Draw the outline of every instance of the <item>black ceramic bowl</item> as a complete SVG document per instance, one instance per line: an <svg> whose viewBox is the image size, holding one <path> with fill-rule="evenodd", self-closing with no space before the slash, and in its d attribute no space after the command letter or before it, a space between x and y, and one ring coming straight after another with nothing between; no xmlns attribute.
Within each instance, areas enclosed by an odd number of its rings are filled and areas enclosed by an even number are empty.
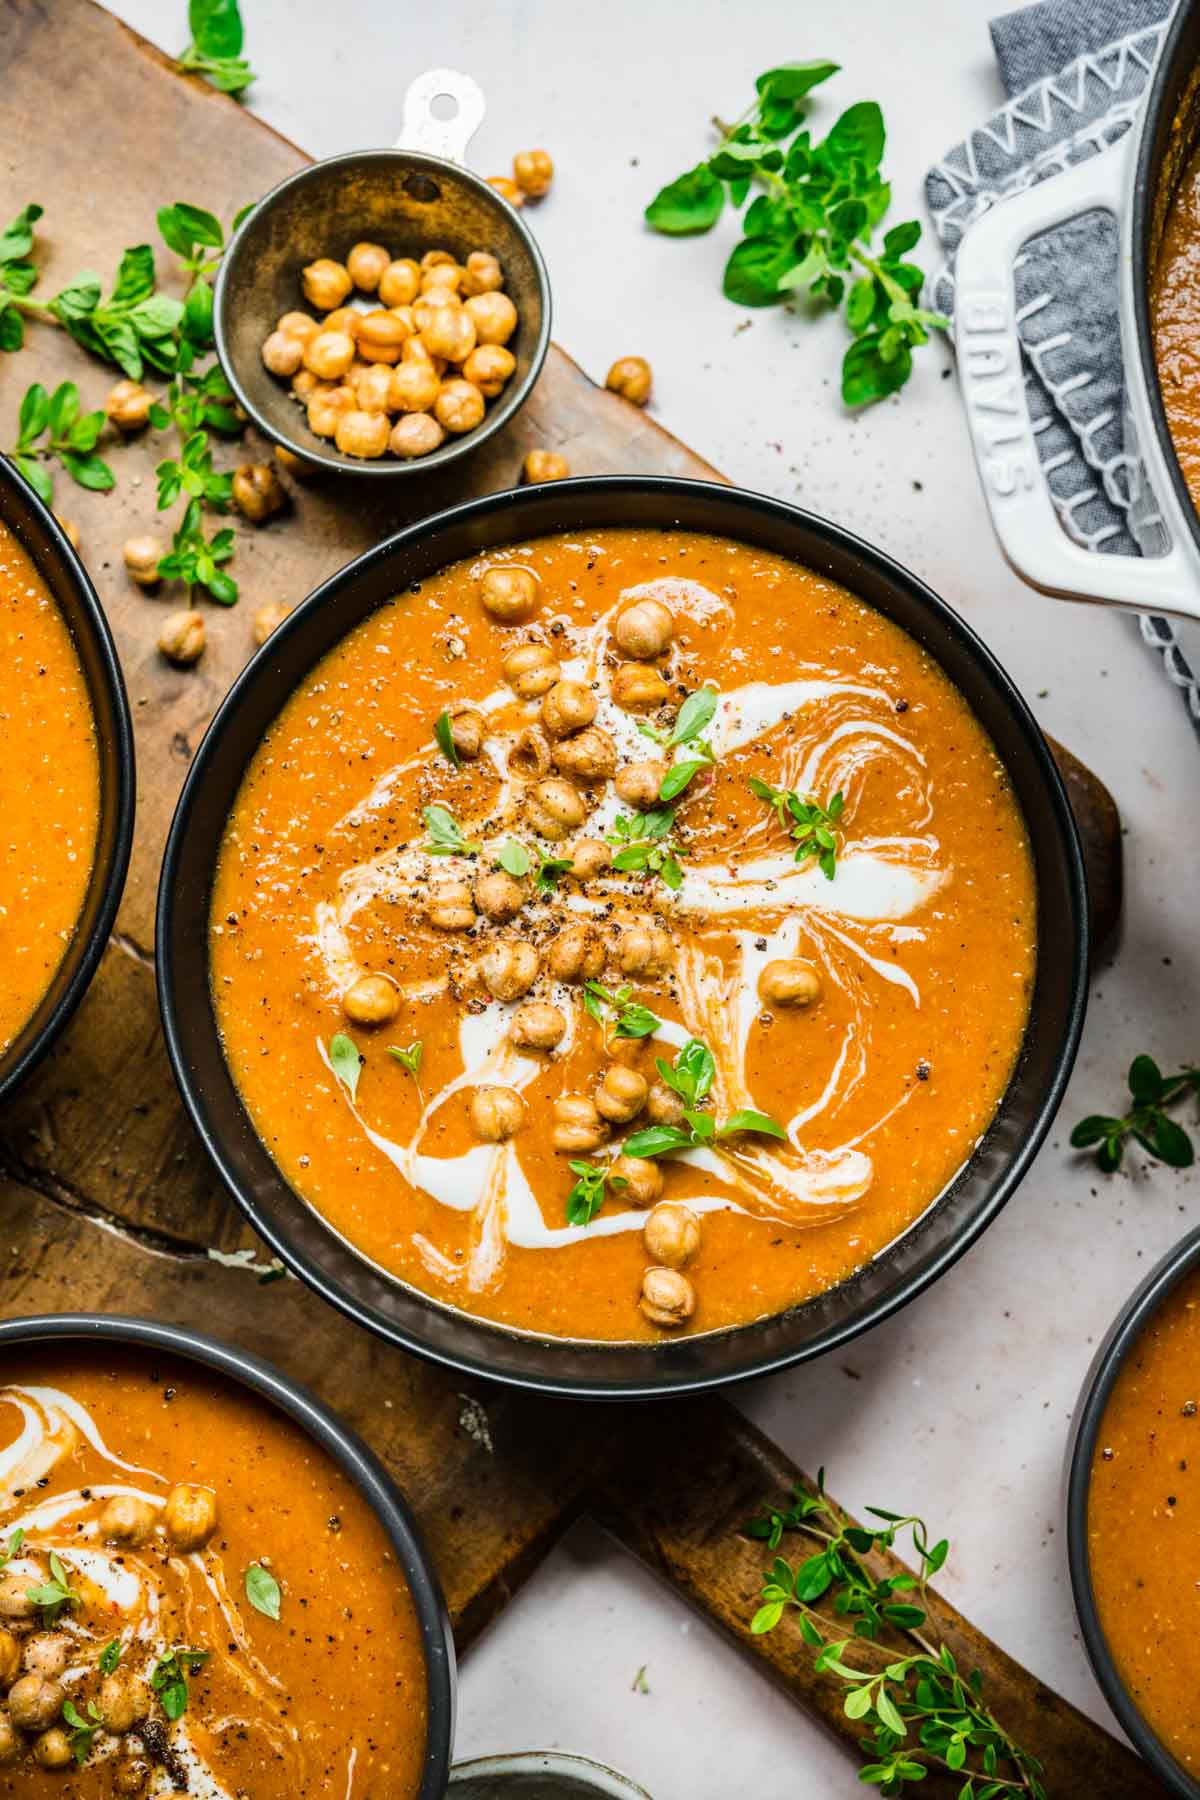
<svg viewBox="0 0 1200 1800"><path fill-rule="evenodd" d="M456 1662L449 1618L436 1570L407 1504L386 1470L367 1445L312 1393L269 1364L241 1349L178 1326L122 1316L66 1313L0 1320L0 1354L13 1347L79 1345L103 1359L106 1348L113 1345L177 1356L196 1363L253 1392L287 1415L330 1456L366 1499L393 1544L398 1566L413 1597L426 1664L428 1734L424 1768L417 1800L443 1800L449 1775L455 1714Z"/></svg>
<svg viewBox="0 0 1200 1800"><path fill-rule="evenodd" d="M1200 1267L1200 1230L1191 1231L1142 1282L1120 1312L1093 1359L1076 1405L1067 1455L1067 1521L1069 1566L1075 1605L1088 1658L1103 1693L1128 1737L1171 1793L1183 1800L1200 1800L1200 1781L1183 1769L1148 1725L1123 1683L1101 1625L1091 1575L1087 1526L1090 1477L1107 1403L1126 1360L1148 1323L1182 1279Z"/></svg>
<svg viewBox="0 0 1200 1800"><path fill-rule="evenodd" d="M115 648L98 596L81 561L52 514L5 459L0 456L0 518L28 552L67 623L82 666L95 719L100 771L100 815L95 856L85 902L68 949L41 1002L7 1050L0 1055L0 1105L33 1069L66 1026L94 974L114 922L127 871L133 828L135 792L134 751L127 696Z"/></svg>
<svg viewBox="0 0 1200 1800"><path fill-rule="evenodd" d="M1012 682L962 620L910 573L840 528L775 500L712 484L656 477L612 476L554 483L472 501L398 534L336 574L290 615L235 683L191 766L168 841L160 888L157 928L159 991L168 1048L189 1111L222 1177L256 1229L297 1273L326 1298L386 1338L458 1368L547 1392L614 1398L651 1397L712 1387L823 1354L891 1314L949 1267L995 1216L1028 1167L1054 1115L1073 1061L1084 1011L1087 942L1085 874L1074 822L1047 745ZM292 688L349 629L410 582L493 546L604 526L676 527L714 532L785 555L843 584L902 626L941 663L994 740L1023 809L1036 861L1041 951L1030 1018L1019 1060L997 1117L954 1184L914 1227L851 1280L803 1306L741 1328L654 1345L547 1340L499 1327L448 1308L387 1276L349 1247L287 1184L254 1131L226 1065L210 1001L207 944L209 897L217 847L247 761Z"/></svg>

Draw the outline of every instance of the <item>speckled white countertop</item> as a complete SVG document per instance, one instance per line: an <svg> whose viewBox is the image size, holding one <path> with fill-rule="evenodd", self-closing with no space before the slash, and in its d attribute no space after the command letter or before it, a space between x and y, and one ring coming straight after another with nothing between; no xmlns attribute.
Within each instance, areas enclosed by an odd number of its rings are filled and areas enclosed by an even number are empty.
<svg viewBox="0 0 1200 1800"><path fill-rule="evenodd" d="M1139 1169L1105 1181L1063 1147L1071 1120L1120 1100L1124 1065L1142 1048L1169 1062L1197 1057L1196 816L1200 747L1128 618L1047 600L1024 589L1006 567L990 534L945 349L933 348L904 397L850 421L835 390L842 329L736 310L718 292L726 236L680 244L647 234L639 215L658 184L699 159L710 113L740 111L761 68L824 54L844 64L823 110L875 96L887 114L894 219L918 215L924 167L1002 97L990 58L988 1L698 0L648 6L636 0L520 0L396 6L393 0L242 0L256 68L253 109L315 155L395 140L406 83L429 65L464 67L484 86L490 107L470 160L482 174L504 171L515 148L545 144L559 165L555 193L532 217L555 284L555 336L599 380L615 355L641 352L655 367L654 415L736 481L829 514L907 562L971 620L1026 691L1042 724L1094 767L1116 794L1126 824L1127 908L1123 948L1095 983L1081 1056L1061 1120L1022 1190L979 1245L921 1301L847 1352L742 1392L743 1407L810 1471L823 1462L840 1499L920 1512L953 1542L944 1590L1005 1648L1086 1710L1104 1716L1077 1637L1066 1575L1059 1486L1067 1419L1094 1345L1131 1286L1200 1211L1198 1177ZM593 1528L575 1530L462 1668L459 1754L550 1744L583 1751L629 1771L659 1800L834 1800L860 1791L847 1757L706 1626ZM184 0L120 0L113 9L169 50L182 47ZM649 1693L633 1691L643 1664Z"/></svg>

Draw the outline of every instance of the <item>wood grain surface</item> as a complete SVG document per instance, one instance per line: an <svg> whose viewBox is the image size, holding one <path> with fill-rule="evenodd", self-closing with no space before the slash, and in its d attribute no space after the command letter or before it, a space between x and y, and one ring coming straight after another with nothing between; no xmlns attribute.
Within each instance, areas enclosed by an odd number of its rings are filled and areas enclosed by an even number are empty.
<svg viewBox="0 0 1200 1800"><path fill-rule="evenodd" d="M124 578L119 548L128 535L154 528L154 441L103 444L118 480L111 495L87 494L59 478L58 510L76 522L126 668L139 757L139 808L133 862L117 931L73 1027L0 1123L0 1314L86 1309L141 1314L201 1327L265 1355L319 1392L370 1440L408 1492L442 1572L461 1647L473 1640L581 1510L588 1509L748 1649L797 1701L854 1747L858 1730L841 1715L837 1685L817 1676L789 1632L751 1641L746 1632L764 1556L735 1532L740 1519L802 1477L722 1400L625 1410L545 1401L470 1384L373 1341L288 1279L262 1287L253 1268L215 1263L209 1252L265 1255L219 1188L182 1113L162 1048L154 991L153 914L161 846L187 765L220 698L253 649L249 617L262 600L293 601L378 537L461 497L513 485L527 447L561 448L576 473L641 471L717 478L715 472L638 410L594 387L564 353L553 348L535 394L513 427L446 475L367 494L354 482L291 485L290 513L258 530L239 522L235 572L244 596L237 609L206 608L210 645L196 669L171 670L154 649L163 612L182 596L147 597ZM36 248L46 293L86 266L109 278L125 244L156 240L155 210L185 198L227 218L304 162L302 153L200 82L177 76L163 57L88 0L0 0L0 214L7 219L30 199L46 206ZM951 1641L981 1668L1010 1729L1047 1761L1054 1795L1136 1800L1160 1791L1138 1763L938 1600L938 1617ZM0 417L8 434L27 383L77 380L86 408L100 405L114 378L51 328L33 326L21 355L0 358ZM1119 827L1111 800L1085 769L1059 754L1086 831L1097 925L1111 939L1120 903ZM252 436L225 463L265 452ZM158 256L162 286L176 283L165 251ZM626 1460L651 1432L656 1451Z"/></svg>

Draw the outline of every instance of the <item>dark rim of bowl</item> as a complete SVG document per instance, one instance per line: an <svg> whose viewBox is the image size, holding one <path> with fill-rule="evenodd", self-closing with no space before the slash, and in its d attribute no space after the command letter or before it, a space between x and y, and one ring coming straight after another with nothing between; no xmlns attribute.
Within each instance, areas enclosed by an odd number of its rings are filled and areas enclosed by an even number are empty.
<svg viewBox="0 0 1200 1800"><path fill-rule="evenodd" d="M1068 1450L1067 1511L1068 1562L1074 1602L1088 1659L1105 1698L1128 1736L1155 1773L1180 1800L1200 1800L1200 1782L1187 1773L1159 1739L1131 1697L1120 1676L1101 1623L1092 1580L1087 1527L1091 1472L1106 1408L1119 1374L1148 1324L1179 1282L1200 1265L1200 1226L1187 1234L1152 1270L1121 1309L1091 1362L1075 1411Z"/></svg>
<svg viewBox="0 0 1200 1800"><path fill-rule="evenodd" d="M333 473L377 478L402 477L440 469L477 448L510 420L525 403L540 374L550 342L552 304L549 277L541 251L528 225L483 179L462 165L421 151L394 148L348 152L313 163L287 177L258 201L240 224L221 259L214 288L213 330L218 358L239 403L263 435L274 444L281 441L298 456ZM363 160L394 161L462 182L490 207L506 209L506 221L521 239L534 268L541 298L541 323L525 377L512 385L486 413L480 426L447 442L427 456L413 459L383 458L372 460L345 458L321 449L316 442L290 435L282 439L278 426L259 411L241 382L225 329L231 269L252 238L253 228L265 211L285 202L318 174Z"/></svg>
<svg viewBox="0 0 1200 1800"><path fill-rule="evenodd" d="M666 476L628 475L575 478L532 490L557 497L560 523L547 522L542 531L567 530L572 500L614 493L670 498L685 496L735 504L807 530L871 567L884 581L916 596L945 640L956 640L1000 696L1043 782L1065 862L1070 893L1070 993L1053 1074L1018 1146L973 1220L960 1227L923 1268L913 1272L853 1318L828 1327L810 1344L767 1350L746 1368L653 1375L672 1346L647 1343L644 1378L567 1378L498 1368L487 1347L519 1336L553 1348L557 1341L509 1332L494 1322L450 1307L480 1342L471 1355L428 1343L418 1333L378 1317L293 1244L239 1181L187 1066L176 999L172 920L180 889L177 867L208 765L248 690L266 675L272 644L304 629L307 618L375 564L385 562L411 541L503 512L529 496L531 489L508 490L461 503L395 534L335 573L292 611L232 685L192 760L169 832L160 879L156 933L159 1002L167 1048L184 1103L221 1180L250 1223L287 1265L329 1303L394 1344L463 1373L561 1398L650 1399L707 1391L769 1374L835 1350L896 1313L953 1266L998 1214L1026 1174L1057 1112L1077 1051L1086 1006L1089 936L1085 866L1074 816L1048 745L1018 689L985 644L948 604L893 558L836 524L767 496L721 484ZM676 1341L691 1346L750 1333L761 1320ZM441 1303L410 1288L436 1310ZM1020 1077L1020 1052L1010 1082Z"/></svg>
<svg viewBox="0 0 1200 1800"><path fill-rule="evenodd" d="M101 775L99 826L103 826L106 803L103 768L106 746L111 752L115 773L114 793L106 801L113 817L109 853L105 863L99 840L83 909L95 908L86 936L78 932L82 918L46 991L52 990L68 970L57 1000L29 1043L6 1069L0 1055L0 1106L10 1097L46 1056L74 1014L97 969L112 930L124 888L132 846L136 791L135 749L127 693L115 644L99 597L85 567L53 513L1 456L0 488L7 488L18 509L24 505L38 522L73 591L74 608L68 609L55 592L57 569L50 567L10 516L0 494L0 515L36 566L74 641L83 630L89 641L92 666L76 644L95 720ZM105 723L111 726L112 740L99 737ZM97 671L104 691L99 696L92 674Z"/></svg>
<svg viewBox="0 0 1200 1800"><path fill-rule="evenodd" d="M354 1431L308 1389L252 1353L190 1329L146 1319L116 1315L62 1313L0 1320L0 1351L15 1344L112 1343L179 1356L197 1363L254 1392L287 1415L325 1451L365 1497L391 1539L417 1615L425 1660L428 1722L425 1764L417 1800L442 1800L449 1776L455 1713L456 1660L449 1616L434 1565L406 1500L376 1455Z"/></svg>

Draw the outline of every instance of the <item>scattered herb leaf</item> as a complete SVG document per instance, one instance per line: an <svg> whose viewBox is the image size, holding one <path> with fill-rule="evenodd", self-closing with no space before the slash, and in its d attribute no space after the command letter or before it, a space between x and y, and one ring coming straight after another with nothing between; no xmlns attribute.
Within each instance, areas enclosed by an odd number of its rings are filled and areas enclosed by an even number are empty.
<svg viewBox="0 0 1200 1800"><path fill-rule="evenodd" d="M114 1639L104 1646L97 1661L101 1674L108 1675L114 1673L120 1663L122 1655L122 1646L119 1639Z"/></svg>
<svg viewBox="0 0 1200 1800"><path fill-rule="evenodd" d="M436 855L460 854L467 856L479 855L481 846L477 843L466 839L453 815L441 804L432 804L422 808L422 817L429 835L428 840L422 847L427 854Z"/></svg>
<svg viewBox="0 0 1200 1800"><path fill-rule="evenodd" d="M418 1039L407 1047L392 1045L388 1047L388 1054L398 1062L418 1085L423 1054L423 1041Z"/></svg>
<svg viewBox="0 0 1200 1800"><path fill-rule="evenodd" d="M1189 1067L1165 1077L1152 1057L1142 1053L1133 1060L1127 1076L1132 1106L1124 1116L1091 1115L1080 1120L1071 1132L1070 1143L1076 1149L1095 1148L1097 1164L1108 1174L1120 1167L1130 1137L1152 1157L1174 1168L1190 1167L1195 1159L1191 1136L1165 1109L1184 1096L1200 1097L1200 1067Z"/></svg>
<svg viewBox="0 0 1200 1800"><path fill-rule="evenodd" d="M93 1739L102 1722L102 1715L92 1700L87 1702L87 1719L80 1715L72 1700L68 1698L64 1703L62 1709L63 1718L71 1728L69 1743L76 1762L81 1766L85 1763L91 1751Z"/></svg>
<svg viewBox="0 0 1200 1800"><path fill-rule="evenodd" d="M277 1622L280 1618L281 1590L278 1581L270 1571L259 1563L252 1563L247 1567L244 1577L245 1591L249 1602L257 1611Z"/></svg>
<svg viewBox="0 0 1200 1800"><path fill-rule="evenodd" d="M502 869L518 879L528 876L533 865L533 859L528 849L517 841L510 839L503 844L497 856L497 862Z"/></svg>
<svg viewBox="0 0 1200 1800"><path fill-rule="evenodd" d="M659 1057L655 1065L661 1078L684 1102L684 1125L653 1125L635 1132L624 1142L624 1152L633 1157L652 1158L688 1148L709 1146L736 1133L749 1132L784 1139L787 1133L769 1115L749 1109L736 1111L720 1124L711 1113L701 1110L709 1096L716 1076L716 1061L708 1045L691 1037L679 1052L673 1064Z"/></svg>
<svg viewBox="0 0 1200 1800"><path fill-rule="evenodd" d="M567 1197L566 1214L568 1224L574 1226L588 1226L599 1211L606 1196L606 1189L610 1184L615 1191L628 1186L625 1178L611 1174L611 1165L599 1165L573 1160L569 1163L569 1169L578 1178Z"/></svg>
<svg viewBox="0 0 1200 1800"><path fill-rule="evenodd" d="M438 748L456 770L461 768L461 760L454 741L451 716L448 709L443 709L434 724L433 733Z"/></svg>
<svg viewBox="0 0 1200 1800"><path fill-rule="evenodd" d="M190 0L188 14L192 40L177 60L180 69L200 74L218 90L234 96L242 94L256 79L255 73L243 56L244 30L237 0Z"/></svg>
<svg viewBox="0 0 1200 1800"><path fill-rule="evenodd" d="M159 1658L150 1676L150 1687L159 1698L168 1720L175 1722L185 1713L189 1702L188 1674L197 1674L209 1660L210 1652L180 1647Z"/></svg>
<svg viewBox="0 0 1200 1800"><path fill-rule="evenodd" d="M52 1626L63 1611L81 1605L80 1596L71 1588L68 1575L56 1552L49 1553L50 1580L26 1590L26 1597L42 1610L43 1625Z"/></svg>
<svg viewBox="0 0 1200 1800"><path fill-rule="evenodd" d="M51 395L40 382L28 387L19 407L17 441L8 456L46 505L53 499L53 473L47 465L56 459L79 486L102 491L113 488L114 478L110 467L93 451L106 422L103 410L82 415L79 391L75 383L65 380Z"/></svg>
<svg viewBox="0 0 1200 1800"><path fill-rule="evenodd" d="M799 862L815 855L821 872L832 882L836 872L837 842L835 827L844 809L844 794L840 791L831 798L827 806L814 799L803 799L792 790L778 789L758 777L749 777L748 784L751 792L772 806L780 824L796 842L795 860Z"/></svg>
<svg viewBox="0 0 1200 1800"><path fill-rule="evenodd" d="M25 1542L25 1530L19 1527L14 1529L0 1553L0 1572L7 1567L12 1558L20 1554Z"/></svg>
<svg viewBox="0 0 1200 1800"><path fill-rule="evenodd" d="M192 587L202 587L219 603L229 605L236 603L239 592L237 582L222 568L234 555L235 539L232 528L219 529L209 540L205 538L202 520L202 499L192 498L172 539L172 549L159 562L159 573L165 578L179 578Z"/></svg>
<svg viewBox="0 0 1200 1800"><path fill-rule="evenodd" d="M653 1035L662 1021L647 1008L632 999L632 987L627 984L612 992L597 980L587 980L584 986L583 1000L585 1009L596 1022L603 1024L607 1017L614 1027L613 1034L616 1038L639 1039Z"/></svg>
<svg viewBox="0 0 1200 1800"><path fill-rule="evenodd" d="M328 1056L332 1071L348 1092L352 1103L356 1103L358 1083L364 1060L353 1041L347 1034L339 1032L330 1040Z"/></svg>
<svg viewBox="0 0 1200 1800"><path fill-rule="evenodd" d="M619 847L611 865L619 872L638 872L658 876L670 890L676 891L682 886L683 872L678 859L679 849L670 835L675 821L675 810L670 806L643 812L617 815L607 841Z"/></svg>

